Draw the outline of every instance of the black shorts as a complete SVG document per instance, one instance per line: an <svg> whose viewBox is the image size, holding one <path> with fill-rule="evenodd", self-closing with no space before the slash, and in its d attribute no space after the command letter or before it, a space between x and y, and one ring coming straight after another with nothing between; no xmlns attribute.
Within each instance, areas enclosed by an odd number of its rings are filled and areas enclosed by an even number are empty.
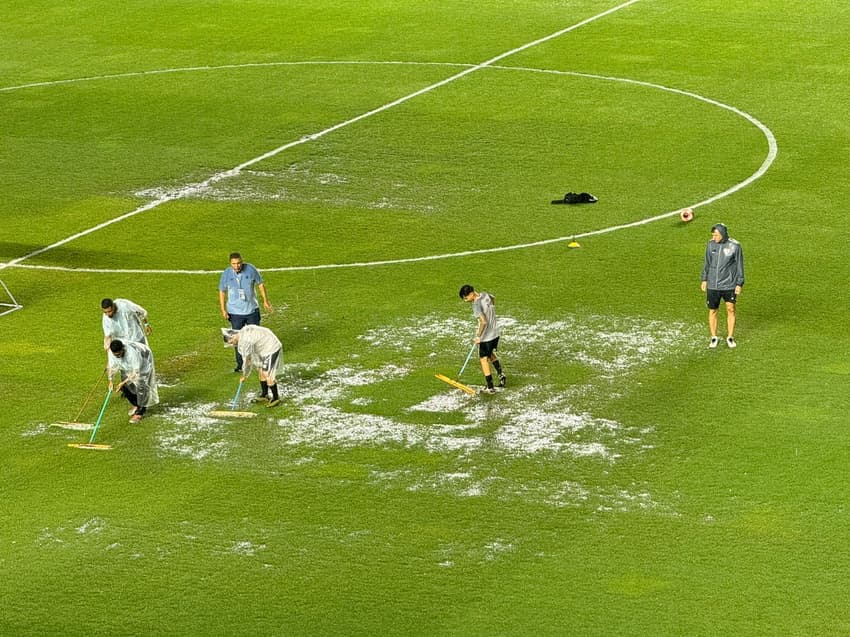
<svg viewBox="0 0 850 637"><path fill-rule="evenodd" d="M278 349L272 354L268 356L263 357L259 369L268 374L273 370L276 370L281 353L282 349Z"/></svg>
<svg viewBox="0 0 850 637"><path fill-rule="evenodd" d="M479 343L479 357L482 358L489 357L497 351L499 340L499 336L494 339L489 341Z"/></svg>
<svg viewBox="0 0 850 637"><path fill-rule="evenodd" d="M734 304L736 301L736 293L734 289L728 290L717 290L707 289L706 303L708 308L714 310L718 309L720 304L721 299L728 303Z"/></svg>

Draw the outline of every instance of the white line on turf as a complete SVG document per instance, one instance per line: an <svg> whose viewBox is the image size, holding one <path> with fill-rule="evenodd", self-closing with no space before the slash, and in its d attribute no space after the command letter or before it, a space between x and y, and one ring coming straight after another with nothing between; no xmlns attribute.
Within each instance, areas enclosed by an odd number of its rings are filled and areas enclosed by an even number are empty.
<svg viewBox="0 0 850 637"><path fill-rule="evenodd" d="M768 152L758 169L747 178L716 194L688 206L695 209L710 204L741 190L763 176L775 160L778 153L777 141L771 130L754 116L728 104L692 92L638 80L568 71L491 65L492 70L529 72L580 77L636 85L680 95L694 99L728 111L748 121L761 131L768 145ZM466 251L387 260L301 266L264 267L264 271L274 271L278 272L379 266L412 263L523 249L605 234L647 224L679 214L681 207L677 209L628 223L595 230L525 243ZM16 265L21 268L47 270L99 273L126 273L219 275L221 270L127 269L72 268L62 266L25 265ZM391 62L390 64L439 65L458 65L453 63ZM383 64L379 62L364 62L361 64Z"/></svg>
<svg viewBox="0 0 850 637"><path fill-rule="evenodd" d="M154 200L134 210L48 245L5 263L0 263L0 271L8 267L17 265L31 258L136 215L150 210L168 202L186 197L217 182L237 175L243 170L301 144L318 139L330 133L392 108L448 84L508 57L558 37L614 13L640 1L641 0L628 0L628 1L551 34L502 53L486 61L467 68L449 77L388 103L315 133L304 136L244 162L229 170L217 173L202 182L188 185L165 194Z"/></svg>

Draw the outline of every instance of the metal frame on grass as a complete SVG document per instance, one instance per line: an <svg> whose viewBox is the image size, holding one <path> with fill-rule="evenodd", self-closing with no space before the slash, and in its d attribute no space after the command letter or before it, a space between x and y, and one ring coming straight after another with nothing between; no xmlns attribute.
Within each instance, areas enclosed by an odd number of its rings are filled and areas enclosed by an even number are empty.
<svg viewBox="0 0 850 637"><path fill-rule="evenodd" d="M17 302L9 289L4 282L0 279L0 285L6 293L11 303L7 302L0 302L0 316L2 316L23 308L21 304Z"/></svg>

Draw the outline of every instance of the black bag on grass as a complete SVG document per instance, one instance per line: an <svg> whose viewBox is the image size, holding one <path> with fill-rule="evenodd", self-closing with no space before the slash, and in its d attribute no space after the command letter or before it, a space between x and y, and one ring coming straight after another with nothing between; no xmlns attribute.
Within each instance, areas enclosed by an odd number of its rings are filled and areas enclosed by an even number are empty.
<svg viewBox="0 0 850 637"><path fill-rule="evenodd" d="M561 199L553 200L551 204L571 204L590 203L594 203L598 201L596 197L589 193L585 192L579 193L569 192Z"/></svg>

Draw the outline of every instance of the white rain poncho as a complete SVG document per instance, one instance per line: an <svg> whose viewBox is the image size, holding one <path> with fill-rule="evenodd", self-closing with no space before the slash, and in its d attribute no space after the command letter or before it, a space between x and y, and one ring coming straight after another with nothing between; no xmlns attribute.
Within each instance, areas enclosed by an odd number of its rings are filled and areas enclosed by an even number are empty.
<svg viewBox="0 0 850 637"><path fill-rule="evenodd" d="M113 300L116 310L112 317L102 314L102 324L104 335L104 348L108 349L112 340L120 340L125 343L132 342L147 344L147 340L144 326L148 315L145 309L129 300L117 298Z"/></svg>
<svg viewBox="0 0 850 637"><path fill-rule="evenodd" d="M265 327L254 325L246 325L238 331L238 342L237 349L244 359L243 366L243 376L247 377L254 366L265 373L267 383L274 384L276 379L276 375L282 364L282 344L272 331Z"/></svg>
<svg viewBox="0 0 850 637"><path fill-rule="evenodd" d="M124 355L120 357L115 356L110 350L108 354L109 360L108 374L111 378L116 372L120 372L122 380L126 380L125 386L137 395L139 406L148 407L159 403L157 384L153 355L149 347L141 343L129 342L123 342L124 348Z"/></svg>

